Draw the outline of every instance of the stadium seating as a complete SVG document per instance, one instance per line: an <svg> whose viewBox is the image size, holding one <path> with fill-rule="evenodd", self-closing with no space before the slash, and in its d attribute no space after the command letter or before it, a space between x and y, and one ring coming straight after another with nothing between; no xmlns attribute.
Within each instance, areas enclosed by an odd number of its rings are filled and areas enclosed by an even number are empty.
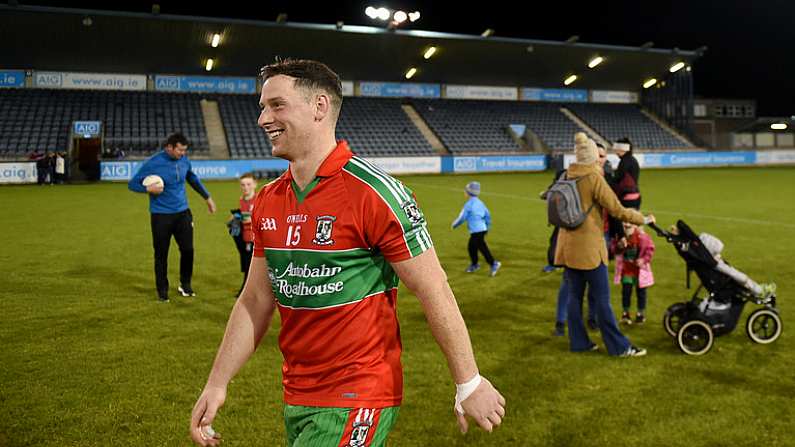
<svg viewBox="0 0 795 447"><path fill-rule="evenodd" d="M337 130L337 138L347 140L355 153L365 156L400 156L435 155L434 150L403 110L401 100L388 98L345 98Z"/></svg>
<svg viewBox="0 0 795 447"><path fill-rule="evenodd" d="M122 150L131 155L145 155L159 149L165 139L170 133L178 131L184 133L192 143L192 150L203 152L209 149L201 112L199 96L184 93L55 90L36 89L0 90L0 156L21 156L35 149L46 150L63 150L67 148L72 122L80 120L104 122L105 148L112 151Z"/></svg>
<svg viewBox="0 0 795 447"><path fill-rule="evenodd" d="M551 150L571 150L573 133L581 129L559 109L565 106L610 142L628 136L638 148L691 148L642 113L636 104L572 104L434 99L411 99L346 97L337 128L337 139L347 139L355 153L366 156L401 156L434 155L435 151L402 109L404 101L408 101L453 154L487 152L519 152L524 150L511 136L507 129L512 124L526 125ZM271 146L268 137L256 124L259 113L256 95L203 95L187 93L13 89L0 91L0 156L20 157L34 150L62 150L67 149L71 123L78 120L98 120L104 123L105 151L113 153L120 149L132 156L144 156L158 150L169 133L181 130L190 140L198 153L210 150L199 103L202 98L217 99L231 158L266 158L271 156Z"/></svg>
<svg viewBox="0 0 795 447"><path fill-rule="evenodd" d="M511 137L506 128L512 124L524 124L532 131L551 149L571 149L573 136L579 129L576 124L563 114L558 104L508 101L455 100L437 99L416 99L412 101L416 109L451 152L456 153L505 151L510 152L523 150Z"/></svg>
<svg viewBox="0 0 795 447"><path fill-rule="evenodd" d="M641 112L640 108L636 105L630 104L571 104L566 107L584 121L606 139L611 142L624 137L628 137L635 147L646 149L657 149L688 148L692 146L681 141Z"/></svg>
<svg viewBox="0 0 795 447"><path fill-rule="evenodd" d="M253 95L215 95L223 122L231 158L266 158L271 157L271 146L268 136L262 129L258 127L257 122L260 111L258 104L258 97Z"/></svg>
<svg viewBox="0 0 795 447"><path fill-rule="evenodd" d="M400 156L431 155L435 152L401 108L401 99L350 98L344 99L337 130L337 139L346 139L355 153L365 156ZM228 144L232 158L261 158L271 156L271 147L266 133L256 125L259 112L256 97L236 95L217 95Z"/></svg>

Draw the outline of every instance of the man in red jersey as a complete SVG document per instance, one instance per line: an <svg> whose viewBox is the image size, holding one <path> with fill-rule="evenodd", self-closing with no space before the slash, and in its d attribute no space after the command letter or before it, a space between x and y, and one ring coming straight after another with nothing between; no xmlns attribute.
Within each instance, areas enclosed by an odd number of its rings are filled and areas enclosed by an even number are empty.
<svg viewBox="0 0 795 447"><path fill-rule="evenodd" d="M468 429L467 415L488 432L501 423L506 399L479 373L466 327L434 250L423 214L409 189L367 161L353 155L344 141L336 142L335 129L342 102L340 78L323 63L301 60L287 60L263 67L259 124L271 138L274 155L290 161L288 171L257 194L253 211L254 255L246 285L232 312L209 378L192 412L191 437L200 445L216 445L221 441L210 426L226 397L227 384L253 353L265 333L277 307L282 319L279 343L283 356L284 415L289 446L382 446L396 418L402 398L401 344L396 311L398 278L419 297L432 333L444 354L456 385L455 410L462 433Z"/></svg>

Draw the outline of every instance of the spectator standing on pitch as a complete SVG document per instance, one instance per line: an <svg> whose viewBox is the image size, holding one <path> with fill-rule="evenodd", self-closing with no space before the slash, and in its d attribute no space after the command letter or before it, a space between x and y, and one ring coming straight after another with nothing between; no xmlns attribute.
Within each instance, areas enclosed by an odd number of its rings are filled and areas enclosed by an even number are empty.
<svg viewBox="0 0 795 447"><path fill-rule="evenodd" d="M619 164L613 176L613 180L612 187L621 202L622 206L639 210L641 203L641 196L639 184L640 167L638 162L633 153L633 148L631 142L628 138L623 138L616 141L613 145L613 149L620 158Z"/></svg>
<svg viewBox="0 0 795 447"><path fill-rule="evenodd" d="M576 161L567 170L567 178L571 180L579 179L577 186L583 210L589 210L583 223L573 229L561 228L558 236L555 263L566 267L564 274L569 285L568 321L570 348L573 352L593 351L598 347L590 341L582 317L582 301L586 286L593 288L597 314L597 322L608 353L615 356L643 356L647 351L632 345L619 329L610 302L610 291L607 267L608 260L607 249L604 239L604 223L602 210L606 208L609 214L621 220L639 224L655 222L652 215L645 217L637 211L623 207L604 179L603 174L597 165L598 151L595 143L583 133L576 133L575 138L575 151Z"/></svg>
<svg viewBox="0 0 795 447"><path fill-rule="evenodd" d="M243 281L239 290L235 296L240 296L247 279L253 252L253 236L251 214L254 207L254 200L256 193L257 183L252 173L246 173L241 176L239 181L242 194L239 200L239 208L232 211L232 216L228 222L231 234L239 254L241 270L243 274Z"/></svg>
<svg viewBox="0 0 795 447"><path fill-rule="evenodd" d="M55 183L58 184L63 184L65 177L65 159L61 153L56 152L55 155L55 169L54 167Z"/></svg>
<svg viewBox="0 0 795 447"><path fill-rule="evenodd" d="M553 332L553 336L564 336L568 311L568 305L570 290L564 273L561 278L561 283L558 292L555 319L555 326ZM587 325L590 330L598 330L596 311L595 297L593 287L589 287L587 291L588 311ZM541 271L548 272L547 267L557 268L554 261L558 236L560 229L556 225L550 238L549 246L547 255L548 259L548 266ZM602 145L597 144L598 150L598 157L597 164L602 171L605 172L605 166L609 166L606 153ZM558 172L557 173L553 182L550 187L556 183L559 179L565 175L567 171L565 169ZM542 199L546 199L546 190L540 194ZM607 215L606 210L603 215ZM606 243L610 240L606 238Z"/></svg>
<svg viewBox="0 0 795 447"><path fill-rule="evenodd" d="M253 214L254 252L248 280L234 307L207 382L194 407L189 428L193 441L201 445L218 445L220 440L211 425L227 396L227 385L256 349L265 334L277 307L282 318L278 344L283 354L284 417L288 445L383 445L396 417L402 398L401 346L396 309L398 278L417 294L431 330L445 356L456 386L455 410L461 430L466 432L468 415L487 431L500 424L505 414L503 396L478 372L467 329L430 240L425 219L408 187L365 160L353 155L345 141L336 142L335 130L342 102L341 79L323 63L303 60L283 60L263 68L259 124L269 136L275 156L289 160L289 168L281 177L263 188L256 197Z"/></svg>
<svg viewBox="0 0 795 447"><path fill-rule="evenodd" d="M171 237L175 239L180 251L180 285L177 290L183 297L196 296L191 283L192 278L194 253L193 244L193 220L185 192L185 181L189 183L193 189L205 199L210 213L215 213L216 206L209 193L192 169L191 164L186 155L189 143L186 137L179 133L174 133L167 138L164 149L146 160L128 183L128 187L131 191L149 194L150 219L154 251L154 263L157 291L160 302L167 302L169 286L167 275L167 263ZM155 183L144 187L143 180L149 175L156 175L162 178L163 183Z"/></svg>
<svg viewBox="0 0 795 447"><path fill-rule="evenodd" d="M470 235L468 246L468 253L470 257L471 263L465 271L468 273L476 272L480 267L478 260L478 252L482 253L485 260L490 266L490 276L494 277L501 266L500 262L494 259L486 243L485 239L491 224L491 217L488 209L485 205L478 197L481 191L481 186L479 182L474 181L468 183L464 189L468 199L458 217L452 224L452 230L466 222Z"/></svg>
<svg viewBox="0 0 795 447"><path fill-rule="evenodd" d="M29 160L35 162L37 171L37 184L40 185L44 184L46 179L47 169L46 165L47 159L47 153L43 153L36 149L29 156Z"/></svg>
<svg viewBox="0 0 795 447"><path fill-rule="evenodd" d="M47 161L47 183L51 185L55 184L56 176L55 178L56 168L56 160L57 152L50 152Z"/></svg>

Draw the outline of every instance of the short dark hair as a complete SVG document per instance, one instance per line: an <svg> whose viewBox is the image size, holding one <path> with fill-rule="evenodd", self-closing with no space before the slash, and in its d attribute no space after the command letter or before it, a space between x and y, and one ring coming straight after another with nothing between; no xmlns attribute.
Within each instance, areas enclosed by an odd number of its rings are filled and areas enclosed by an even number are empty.
<svg viewBox="0 0 795 447"><path fill-rule="evenodd" d="M168 146L176 147L177 144L181 144L186 146L190 146L189 140L181 133L177 132L168 136L165 142L165 145Z"/></svg>
<svg viewBox="0 0 795 447"><path fill-rule="evenodd" d="M323 90L331 97L331 105L337 117L342 105L342 84L338 75L326 65L318 61L301 59L278 59L274 62L261 68L259 76L263 82L274 76L283 75L295 78L294 86L308 91Z"/></svg>

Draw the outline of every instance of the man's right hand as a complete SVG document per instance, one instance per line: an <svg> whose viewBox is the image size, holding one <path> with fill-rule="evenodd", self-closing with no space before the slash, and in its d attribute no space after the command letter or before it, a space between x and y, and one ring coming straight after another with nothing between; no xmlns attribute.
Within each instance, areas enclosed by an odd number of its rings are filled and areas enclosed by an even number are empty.
<svg viewBox="0 0 795 447"><path fill-rule="evenodd" d="M226 393L226 388L206 386L196 403L193 409L191 417L190 433L193 441L200 446L216 446L220 444L221 440L220 436L207 429L212 423L218 411L225 401Z"/></svg>
<svg viewBox="0 0 795 447"><path fill-rule="evenodd" d="M461 402L461 406L465 412L465 416L454 410L458 420L459 427L462 433L468 432L468 425L467 416L472 417L478 425L486 431L491 432L493 428L501 424L502 420L505 416L505 410L506 400L494 387L484 376L480 384L468 398Z"/></svg>
<svg viewBox="0 0 795 447"><path fill-rule="evenodd" d="M161 183L154 183L156 184L151 184L145 187L148 194L158 195L162 193L164 189L164 185Z"/></svg>

